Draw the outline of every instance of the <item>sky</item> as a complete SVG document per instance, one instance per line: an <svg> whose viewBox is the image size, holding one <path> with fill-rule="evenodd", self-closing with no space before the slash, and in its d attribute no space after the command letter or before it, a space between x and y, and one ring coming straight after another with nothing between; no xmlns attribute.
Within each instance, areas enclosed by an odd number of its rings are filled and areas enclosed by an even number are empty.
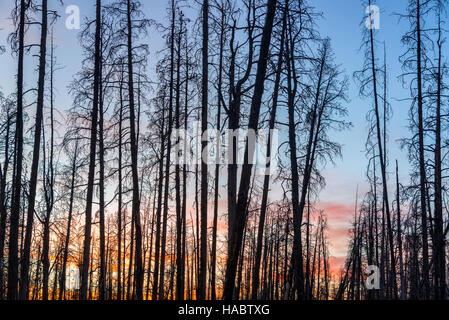
<svg viewBox="0 0 449 320"><path fill-rule="evenodd" d="M348 232L354 213L356 194L358 187L358 196L360 200L368 189L365 173L368 162L365 153L365 144L368 131L366 115L372 105L371 101L360 98L358 85L352 77L353 73L361 69L364 61L363 51L360 50L362 33L361 23L365 12L365 7L360 0L313 0L312 3L323 12L323 19L319 24L320 32L331 39L337 63L341 64L347 75L351 77L348 95L350 99L348 106L349 118L353 125L352 129L334 134L334 139L343 143L343 157L335 166L328 166L324 173L326 180L326 187L320 195L321 202L320 206L327 213L330 233L331 252L337 265L344 263L348 241ZM408 29L408 21L400 20L396 14L405 12L408 0L381 0L376 3L380 8L380 28L376 39L381 43L385 41L389 76L388 89L392 112L392 116L388 130L389 139L387 147L388 151L390 180L392 180L395 160L399 162L401 181L408 181L409 166L406 152L401 149L398 140L409 135L408 127L408 120L409 102L401 100L409 97L409 90L404 88L401 82L398 78L402 72L399 56L404 53L404 48L401 42L401 37Z"/></svg>
<svg viewBox="0 0 449 320"><path fill-rule="evenodd" d="M310 4L323 13L323 17L316 23L321 34L330 38L335 55L337 64L341 64L342 68L350 79L349 95L350 100L347 106L349 113L348 120L354 125L351 129L343 132L333 133L334 140L343 143L343 158L335 160L335 165L328 165L323 172L326 179L326 188L321 192L319 208L325 210L328 217L330 250L336 265L341 265L344 261L348 239L348 232L353 215L357 188L359 189L359 200L367 190L365 174L367 163L364 146L367 134L366 114L371 106L371 102L360 98L358 94L358 86L351 75L363 66L363 53L360 49L362 30L360 24L365 13L365 7L360 0L311 0ZM401 169L400 177L403 181L408 179L408 164L406 152L400 150L398 139L408 136L408 115L409 103L401 100L408 97L409 93L408 89L404 89L398 77L401 73L401 66L397 58L405 51L400 41L408 26L407 21L400 21L395 13L404 13L408 0L379 0L377 4L381 10L378 40L386 43L389 74L389 92L393 113L389 129L389 161L392 165L397 158ZM58 65L62 68L56 75L56 104L60 110L68 110L71 104L71 99L67 87L72 80L75 73L81 68L82 54L78 39L78 30L69 30L64 26L67 16L64 12L68 5L78 5L83 19L94 16L94 2L83 0L66 0L63 7L55 0L50 0L50 7L58 10L61 16L54 28L54 35ZM0 90L7 94L14 92L14 77L16 73L16 64L9 51L0 56L1 75L0 80ZM14 0L1 0L0 5L0 45L7 45L7 37L11 30L10 13ZM166 20L167 0L143 0L143 10L149 18L161 22ZM163 45L161 35L154 30L149 34L150 65L154 65L159 58L158 53ZM28 88L35 85L37 57L27 57L25 61L25 84ZM27 41L38 40L38 34L29 33ZM390 176L394 168L390 166Z"/></svg>

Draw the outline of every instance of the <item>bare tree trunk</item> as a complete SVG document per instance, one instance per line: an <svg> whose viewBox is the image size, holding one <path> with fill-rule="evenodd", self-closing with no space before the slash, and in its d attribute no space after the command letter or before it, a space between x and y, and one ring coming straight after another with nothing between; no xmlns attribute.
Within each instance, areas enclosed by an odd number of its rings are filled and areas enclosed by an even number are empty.
<svg viewBox="0 0 449 320"><path fill-rule="evenodd" d="M150 239L149 248L148 267L147 272L146 293L146 300L149 300L149 293L151 276L153 251L153 245L154 231L155 217L155 213L156 207L155 209L156 199L156 194L154 194L153 199L152 217L151 220Z"/></svg>
<svg viewBox="0 0 449 320"><path fill-rule="evenodd" d="M160 130L160 152L158 180L158 196L156 216L155 253L155 262L153 276L152 300L157 300L159 274L160 244L161 221L163 189L164 171L164 138L165 116L165 110L166 109L162 108L162 122Z"/></svg>
<svg viewBox="0 0 449 320"><path fill-rule="evenodd" d="M201 234L200 257L199 280L199 285L198 300L206 300L207 272L207 222L208 188L208 169L207 160L202 158L205 156L205 150L207 147L207 141L202 139L201 144L201 156ZM201 107L201 130L203 135L207 132L208 126L208 91L209 73L208 69L209 35L209 0L203 0L202 13L202 81L201 94L202 98Z"/></svg>
<svg viewBox="0 0 449 320"><path fill-rule="evenodd" d="M294 281L293 288L298 294L298 298L302 299L303 297L304 286L303 265L301 234L301 220L299 202L299 179L297 157L295 107L294 103L297 91L298 83L296 76L296 70L293 52L293 40L291 37L287 37L287 60L288 82L288 108L289 130L290 164L291 162L291 180L292 188L291 192L293 212L293 220L294 238L292 254L292 269Z"/></svg>
<svg viewBox="0 0 449 320"><path fill-rule="evenodd" d="M80 299L85 301L87 298L89 271L90 252L91 244L92 205L93 199L93 195L95 172L97 135L99 96L99 83L101 80L100 70L101 56L100 48L101 36L101 0L96 0L96 20L95 43L95 58L93 92L93 100L91 126L90 148L89 159L89 166L86 203L85 220L84 242L83 259L81 276Z"/></svg>
<svg viewBox="0 0 449 320"><path fill-rule="evenodd" d="M47 0L42 0L42 17L41 28L40 51L39 68L38 93L36 111L35 127L32 166L30 180L30 188L28 200L28 205L27 222L24 247L22 258L19 297L20 300L28 300L28 293L29 271L31 245L34 213L36 193L37 179L39 167L39 161L41 138L41 134L45 86L46 59L47 39L48 12L47 7Z"/></svg>
<svg viewBox="0 0 449 320"><path fill-rule="evenodd" d="M131 223L130 244L130 250L128 262L127 286L126 295L126 299L129 300L133 298L131 289L132 290L133 290L132 285L133 271L132 273L133 267L134 247L135 225L134 221L131 217Z"/></svg>
<svg viewBox="0 0 449 320"><path fill-rule="evenodd" d="M381 169L383 192L383 203L387 220L387 227L389 242L391 265L391 269L388 283L390 284L394 291L397 298L397 286L395 277L392 276L396 274L395 267L394 244L393 232L392 228L390 208L388 192L385 157L385 150L382 141L382 135L380 125L380 117L377 84L377 73L375 64L374 41L374 33L373 29L370 29L370 52L371 66L373 90L373 93L375 105L376 127L377 137L377 142L379 154L379 158Z"/></svg>
<svg viewBox="0 0 449 320"><path fill-rule="evenodd" d="M123 184L122 186L123 176L122 170L123 162L123 122L124 100L123 96L124 74L123 69L120 78L119 96L120 100L119 121L119 129L118 136L119 134L118 151L118 212L117 223L118 227L117 232L117 300L121 300L122 294L122 274L121 265L122 261L121 257L122 247L122 221L123 189Z"/></svg>
<svg viewBox="0 0 449 320"><path fill-rule="evenodd" d="M99 283L99 300L103 301L106 297L106 269L105 236L105 172L104 155L105 151L104 142L104 116L103 83L103 55L101 53L100 72L99 97L99 124L98 122L99 137L98 141L99 145L99 226L100 248L100 260ZM103 42L101 38L101 52L103 52Z"/></svg>
<svg viewBox="0 0 449 320"><path fill-rule="evenodd" d="M216 153L215 182L214 189L215 187L214 200L214 211L213 226L211 250L211 279L210 284L211 288L211 300L216 300L216 257L217 235L218 213L219 188L220 160L220 156L219 152L221 139L217 137ZM218 80L217 93L219 97L217 103L217 131L221 133L221 122L222 102L220 98L222 89L223 77L224 42L225 32L225 12L224 8L221 8L220 33L220 47L219 51Z"/></svg>
<svg viewBox="0 0 449 320"><path fill-rule="evenodd" d="M177 246L176 255L176 300L184 300L184 293L183 272L182 267L183 263L182 248L182 232L183 222L181 212L181 189L180 164L177 162L175 169L176 216L176 242ZM177 38L177 51L176 74L176 80L175 125L179 133L180 127L180 119L181 105L180 101L181 89L181 44L183 28L183 16L180 15L179 28ZM179 148L180 143L177 143L177 148ZM177 154L179 154L181 150L177 150ZM178 137L179 142L180 137Z"/></svg>
<svg viewBox="0 0 449 320"><path fill-rule="evenodd" d="M122 272L123 276L122 293L122 300L128 299L126 298L127 290L125 289L126 269L126 256L127 252L126 237L127 232L126 229L127 221L126 223L126 218L127 216L126 211L122 211L123 219L123 224L122 222L124 235L123 236L123 257L122 259L123 263Z"/></svg>
<svg viewBox="0 0 449 320"><path fill-rule="evenodd" d="M43 283L42 300L48 300L49 273L50 264L49 257L49 246L50 238L49 240L50 227L49 214L50 216L49 208L47 208L47 217L45 218L44 225L43 249L42 252L42 264L43 268L42 272L43 276Z"/></svg>
<svg viewBox="0 0 449 320"><path fill-rule="evenodd" d="M162 229L160 266L159 285L158 291L159 299L164 299L165 267L166 253L166 249L167 227L169 194L170 174L170 161L171 143L169 140L168 142L165 171L164 201L163 216ZM171 132L172 120L172 110L170 107L169 116L169 132ZM167 136L170 137L171 134Z"/></svg>
<svg viewBox="0 0 449 320"><path fill-rule="evenodd" d="M194 240L195 246L194 244L195 260L195 271L196 297L198 297L199 285L199 279L198 274L199 276L200 255L199 251L200 243L200 226L199 228L200 221L200 217L199 198L198 194L199 194L199 166L198 163L195 167L195 209L196 213L195 226L196 236L194 233ZM197 145L196 147L196 153L200 152ZM197 131L196 134L200 134ZM199 119L199 116L196 117Z"/></svg>
<svg viewBox="0 0 449 320"><path fill-rule="evenodd" d="M8 265L8 285L7 300L14 300L18 298L17 286L18 282L18 270L19 266L18 251L18 240L19 228L20 208L22 185L23 148L23 107L24 49L25 25L25 15L30 3L24 0L20 0L20 7L18 33L18 61L17 84L17 105L16 120L15 143L15 151L14 186L14 191L12 197L12 201L10 219L9 248Z"/></svg>
<svg viewBox="0 0 449 320"><path fill-rule="evenodd" d="M129 82L128 86L129 90L130 127L130 131L132 170L133 190L132 213L132 218L135 224L135 268L136 296L137 300L143 300L143 283L144 273L142 267L142 231L140 217L140 202L139 187L138 164L138 150L136 130L136 123L134 99L133 60L132 28L131 13L131 0L128 0L127 4L128 42L128 70Z"/></svg>
<svg viewBox="0 0 449 320"><path fill-rule="evenodd" d="M173 125L173 107L174 85L174 48L175 26L175 2L172 0L171 5L171 12L172 16L171 27L170 50L170 81L168 126L169 126L167 135L168 139L167 154L166 160L165 175L164 204L161 251L160 277L159 282L159 299L165 299L165 269L166 251L167 225L169 201L169 195L171 156L171 147L172 149L171 137Z"/></svg>
<svg viewBox="0 0 449 320"><path fill-rule="evenodd" d="M283 291L283 296L286 300L288 296L288 292L289 288L288 287L289 283L287 278L288 260L288 248L289 228L289 215L290 211L289 209L286 215L285 226L285 234L284 251L283 272L283 284L284 282Z"/></svg>
<svg viewBox="0 0 449 320"><path fill-rule="evenodd" d="M42 254L43 276L43 300L48 300L49 279L50 273L50 259L49 255L50 251L50 220L54 205L55 200L54 193L55 178L54 157L54 145L55 147L54 138L54 73L53 36L52 38L51 60L50 83L50 142L49 140L50 147L48 171L46 173L45 144L45 136L43 132L44 150L44 156L43 182L46 207L46 214L44 220L43 245Z"/></svg>
<svg viewBox="0 0 449 320"><path fill-rule="evenodd" d="M59 290L59 300L66 300L66 273L70 242L71 230L73 211L75 191L75 183L77 171L77 160L79 143L78 140L75 143L75 148L73 154L72 168L71 181L70 192L69 209L67 225L63 254L62 268L61 272Z"/></svg>
<svg viewBox="0 0 449 320"><path fill-rule="evenodd" d="M444 300L447 299L446 268L446 256L445 237L443 231L443 207L442 184L442 172L441 139L441 116L442 94L443 77L442 68L442 49L441 18L439 15L438 20L438 39L437 43L438 49L437 91L437 96L435 120L436 120L435 135L435 151L434 155L435 169L435 194L434 198L435 222L435 248L433 248L434 255L435 275L435 298Z"/></svg>
<svg viewBox="0 0 449 320"><path fill-rule="evenodd" d="M265 218L267 207L270 178L269 172L265 172L261 206L259 220L255 258L252 281L252 299L256 301L259 287L259 276L260 262L262 250L262 241L265 222ZM267 145L266 157L267 161L266 170L270 171L271 162L272 136L272 131L275 125L279 91L283 61L284 47L286 24L287 10L284 8L283 18L283 22L280 48L278 56L278 60L275 83L273 91L273 97L272 108L270 113L269 134Z"/></svg>
<svg viewBox="0 0 449 320"><path fill-rule="evenodd" d="M93 296L93 289L94 291L93 284L93 280L94 262L94 255L90 255L90 259L89 264L90 264L89 271L88 291L88 300L92 300ZM95 237L94 240L91 245L92 246L91 250L93 251L93 249L95 245Z"/></svg>
<svg viewBox="0 0 449 320"><path fill-rule="evenodd" d="M40 290L39 286L40 284L40 274L41 276L40 267L41 259L37 259L36 271L35 273L34 282L34 286L32 296L32 300L36 300L38 297L38 293ZM39 258L41 255L41 247L40 242L38 248L37 253Z"/></svg>
<svg viewBox="0 0 449 320"><path fill-rule="evenodd" d="M187 200L187 145L188 116L188 108L189 86L189 57L188 44L187 27L185 31L186 33L185 37L186 41L185 62L185 93L184 116L184 127L185 131L183 157L184 155L183 176L183 185L182 208L181 216L182 220L182 258L181 267L183 291L185 291L185 279L186 257L189 257L186 254L186 230L187 224L186 220Z"/></svg>
<svg viewBox="0 0 449 320"><path fill-rule="evenodd" d="M396 189L397 219L397 236L398 246L399 262L400 270L401 292L401 300L405 300L406 296L407 290L405 282L405 277L403 263L403 252L402 241L401 218L400 198L399 179L399 174L398 161L396 160Z"/></svg>
<svg viewBox="0 0 449 320"><path fill-rule="evenodd" d="M228 258L226 270L226 277L224 287L224 300L232 300L235 283L235 277L239 253L242 246L243 231L246 224L247 216L248 195L250 187L250 183L252 172L252 160L254 156L254 146L249 146L247 141L245 149L245 156L240 183L239 194L236 211L236 215L232 230L233 235L231 239L230 250L231 255ZM277 0L268 0L266 18L262 36L259 58L254 89L254 93L252 101L248 124L248 129L257 131L257 125L259 118L262 97L264 89L264 84L266 76L269 48L271 41L272 32L276 8Z"/></svg>
<svg viewBox="0 0 449 320"><path fill-rule="evenodd" d="M306 266L305 281L306 279L305 286L305 291L306 299L309 299L308 300L312 298L312 294L310 286L310 227L311 223L310 218L310 192L308 195L307 213L307 217L306 238Z"/></svg>
<svg viewBox="0 0 449 320"><path fill-rule="evenodd" d="M328 300L329 294L329 272L328 261L327 248L324 233L324 225L323 227L322 238L323 254L323 258L324 278L325 285L324 289L325 291L324 294L324 300Z"/></svg>
<svg viewBox="0 0 449 320"><path fill-rule="evenodd" d="M3 164L3 168L0 167L0 178L1 176L0 185L0 300L3 300L5 298L4 275L4 252L6 233L7 211L7 205L6 184L8 172L9 164L9 157L11 122L11 117L8 109L7 114L7 121L6 128L4 152L5 156Z"/></svg>
<svg viewBox="0 0 449 320"><path fill-rule="evenodd" d="M423 103L422 78L422 61L421 20L421 1L417 0L416 5L416 27L417 41L416 54L417 68L416 72L417 76L417 86L418 96L417 100L418 112L418 125L419 147L419 161L420 183L421 216L422 228L423 263L422 274L424 285L424 298L429 300L430 296L429 269L428 252L428 240L427 219L426 196L426 175L425 166L424 143Z"/></svg>

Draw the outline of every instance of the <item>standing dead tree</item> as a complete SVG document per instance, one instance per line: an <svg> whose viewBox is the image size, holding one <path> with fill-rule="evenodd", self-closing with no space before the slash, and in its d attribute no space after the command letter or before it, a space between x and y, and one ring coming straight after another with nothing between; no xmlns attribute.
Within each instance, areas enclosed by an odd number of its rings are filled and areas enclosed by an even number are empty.
<svg viewBox="0 0 449 320"><path fill-rule="evenodd" d="M224 300L231 300L233 296L235 284L235 278L239 253L241 249L245 224L246 226L249 188L252 172L255 146L246 141L245 152L236 209L236 216L234 222L230 227L232 231L232 236L230 244L230 255L227 262L225 283L224 290ZM259 117L266 76L269 50L276 11L277 0L268 0L265 19L265 23L263 29L260 50L253 95L248 123L248 130L252 130L256 132L258 128L257 125Z"/></svg>
<svg viewBox="0 0 449 320"><path fill-rule="evenodd" d="M14 187L11 204L9 241L8 270L8 283L7 300L14 300L18 298L18 274L19 264L18 251L19 225L21 201L22 185L23 155L23 106L24 84L24 65L25 27L27 16L27 11L31 5L31 1L21 0L20 3L17 3L13 11L13 17L17 30L11 34L10 39L13 51L17 52L18 60L17 83L17 102L15 137L14 166L14 174L13 179L14 183Z"/></svg>

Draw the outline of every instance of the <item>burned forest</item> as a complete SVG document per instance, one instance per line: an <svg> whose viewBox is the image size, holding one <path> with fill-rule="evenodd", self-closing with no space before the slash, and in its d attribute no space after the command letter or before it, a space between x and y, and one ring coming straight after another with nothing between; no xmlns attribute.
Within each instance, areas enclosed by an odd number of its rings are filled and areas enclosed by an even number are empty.
<svg viewBox="0 0 449 320"><path fill-rule="evenodd" d="M61 1L35 0L11 0L0 3L0 300L119 301L140 300L448 300L449 162L449 24L446 0L129 0Z"/></svg>

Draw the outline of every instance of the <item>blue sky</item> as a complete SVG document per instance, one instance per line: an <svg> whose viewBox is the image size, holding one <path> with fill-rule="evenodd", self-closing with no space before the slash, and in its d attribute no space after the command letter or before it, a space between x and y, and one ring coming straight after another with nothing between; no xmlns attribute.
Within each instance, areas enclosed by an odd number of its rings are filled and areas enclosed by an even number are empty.
<svg viewBox="0 0 449 320"><path fill-rule="evenodd" d="M361 40L361 30L360 23L365 13L365 9L360 0L311 0L310 3L323 13L323 17L317 24L322 35L330 37L335 54L336 63L340 64L350 78L349 103L349 120L355 125L351 130L335 134L334 139L344 143L343 159L336 162L336 166L328 166L324 173L327 180L327 186L321 195L322 203L338 203L347 209L347 223L329 216L330 227L346 228L351 219L357 184L361 193L366 190L365 173L367 162L364 149L367 133L366 114L371 106L371 101L359 99L358 86L352 78L353 72L360 69L363 63L363 52L359 51ZM408 97L409 91L403 88L397 77L402 73L398 57L405 51L400 41L408 26L407 20L399 22L395 12L405 13L407 0L381 0L377 2L381 10L381 24L377 40L386 42L389 71L389 91L393 114L389 129L389 152L390 164L398 158L401 168L401 178L405 181L408 177L407 155L400 150L397 140L409 135L407 127L409 103L400 100ZM79 5L83 22L85 17L92 17L94 13L94 1L78 0L66 0L63 8L57 0L51 0L50 7L57 9L61 16L54 28L57 60L63 69L56 74L57 92L56 104L60 110L67 110L71 104L71 99L67 92L67 87L74 75L81 67L81 48L78 41L78 31L65 29L65 20L67 16L64 12L67 5ZM9 52L0 56L2 72L0 79L0 88L6 94L14 92L14 78L16 71L16 63ZM7 36L11 30L10 13L14 0L2 0L0 4L0 34L0 44L6 45ZM142 0L144 10L148 18L161 22L165 22L167 0ZM37 58L27 56L25 64L26 75L25 79L27 87L35 86ZM156 54L162 47L162 40L160 34L153 30L148 40L151 51L150 65L155 65L151 61L158 61ZM333 253L336 257L344 254L340 245L334 248ZM29 40L38 39L38 35L30 33ZM344 239L335 239L335 241L344 241ZM390 173L395 168L390 167Z"/></svg>
<svg viewBox="0 0 449 320"><path fill-rule="evenodd" d="M358 185L360 199L367 188L365 175L367 163L364 146L368 132L366 115L372 104L369 100L361 99L358 94L358 84L351 78L349 92L350 102L348 106L349 114L349 119L353 124L353 129L335 134L335 139L344 143L343 159L325 170L327 185L320 196L324 208L329 207L329 224L331 231L331 243L333 255L338 258L345 255L345 244L347 240L342 235L347 228L353 216L356 190ZM399 56L405 51L400 39L409 26L407 20L400 20L395 13L405 13L407 0L382 0L377 3L381 10L380 29L377 35L377 41L386 42L389 84L388 88L393 115L389 127L388 155L390 164L389 171L392 179L395 159L399 161L401 181L408 181L409 166L406 152L400 149L398 140L409 135L408 128L408 119L409 101L399 101L409 97L409 89L404 89L398 77L402 72ZM330 36L337 61L346 71L347 75L351 77L355 71L360 70L363 64L363 53L360 49L362 31L360 24L364 16L365 8L359 0L314 0L313 4L323 12L324 16L319 25L322 35ZM378 51L378 57L384 52ZM333 212L339 209L343 212Z"/></svg>

